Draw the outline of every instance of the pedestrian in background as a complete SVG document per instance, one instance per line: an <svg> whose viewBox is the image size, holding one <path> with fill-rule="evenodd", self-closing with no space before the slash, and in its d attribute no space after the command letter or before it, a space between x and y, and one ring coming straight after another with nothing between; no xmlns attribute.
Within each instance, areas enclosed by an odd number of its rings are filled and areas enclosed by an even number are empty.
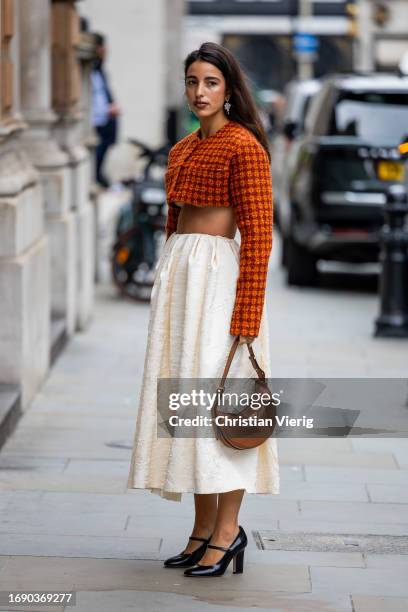
<svg viewBox="0 0 408 612"><path fill-rule="evenodd" d="M118 123L118 116L121 112L119 107L115 101L110 88L104 68L104 62L107 54L106 37L100 33L96 33L96 52L97 56L94 61L91 74L92 86L92 123L99 137L99 143L96 148L96 181L103 187L108 187L109 183L102 173L102 165L106 154L110 146L114 144L117 139Z"/></svg>

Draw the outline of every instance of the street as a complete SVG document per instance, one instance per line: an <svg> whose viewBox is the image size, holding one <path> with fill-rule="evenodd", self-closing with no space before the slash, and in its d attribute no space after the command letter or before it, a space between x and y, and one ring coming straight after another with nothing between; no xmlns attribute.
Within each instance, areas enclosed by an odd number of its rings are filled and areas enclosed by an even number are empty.
<svg viewBox="0 0 408 612"><path fill-rule="evenodd" d="M408 556L393 551L392 543L384 554L303 550L260 550L254 532L272 530L293 536L293 532L332 534L366 534L408 537L408 445L405 439L278 439L281 470L281 495L246 495L239 518L249 537L244 574L234 576L230 567L222 580L186 580L181 570L163 569L162 560L182 549L192 528L193 496L185 493L180 505L142 490L125 490L147 334L148 305L125 302L106 279L96 286L96 300L93 322L85 332L76 334L56 362L39 393L0 452L0 591L18 590L77 591L76 612L135 610L266 610L298 612L399 612L408 609ZM276 231L269 272L267 293L271 340L272 370L277 377L349 376L354 377L404 377L406 373L406 340L373 339L374 318L378 315L378 297L371 282L359 276L346 278L341 289L328 279L317 289L287 288L279 263L280 239ZM66 610L70 607L15 607L0 610Z"/></svg>
<svg viewBox="0 0 408 612"><path fill-rule="evenodd" d="M120 0L0 0L0 612L163 612L252 612L408 612L408 128L408 0ZM171 421L169 409L204 407L216 418L198 424L216 428L222 440L155 441L156 407L162 434L190 435L196 414ZM211 396L201 383L198 395L175 397L189 374L219 376ZM173 236L155 286L157 300L148 300L164 243ZM217 510L209 498L194 499L194 492L223 491ZM171 374L177 377L171 398L156 381ZM196 561L207 568L186 572L168 566ZM228 388L234 370L243 381L242 396ZM227 357L229 338L241 361L232 365ZM211 534L194 552L186 543ZM238 412L239 419L224 419L221 398L227 413ZM224 576L212 582L196 573ZM260 447L274 426L275 438Z"/></svg>

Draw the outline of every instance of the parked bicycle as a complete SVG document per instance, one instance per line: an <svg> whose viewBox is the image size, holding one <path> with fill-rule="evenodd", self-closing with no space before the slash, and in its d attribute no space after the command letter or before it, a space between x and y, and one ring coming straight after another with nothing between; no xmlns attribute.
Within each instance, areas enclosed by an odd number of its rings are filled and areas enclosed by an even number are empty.
<svg viewBox="0 0 408 612"><path fill-rule="evenodd" d="M139 150L138 157L147 159L143 172L142 177L136 177L122 182L126 187L131 188L132 198L121 208L116 227L116 238L112 247L111 258L111 267L113 281L123 296L138 301L149 301L154 280L155 267L165 238L165 228L167 213L166 193L164 183L164 175L171 146L167 144L154 149L134 138L128 141Z"/></svg>

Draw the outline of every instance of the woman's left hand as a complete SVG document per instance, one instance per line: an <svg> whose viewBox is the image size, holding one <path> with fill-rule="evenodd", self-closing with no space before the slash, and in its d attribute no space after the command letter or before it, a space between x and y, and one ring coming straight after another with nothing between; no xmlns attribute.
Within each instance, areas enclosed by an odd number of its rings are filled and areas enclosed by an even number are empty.
<svg viewBox="0 0 408 612"><path fill-rule="evenodd" d="M240 335L239 338L239 344L252 344L256 337L254 336L248 336Z"/></svg>

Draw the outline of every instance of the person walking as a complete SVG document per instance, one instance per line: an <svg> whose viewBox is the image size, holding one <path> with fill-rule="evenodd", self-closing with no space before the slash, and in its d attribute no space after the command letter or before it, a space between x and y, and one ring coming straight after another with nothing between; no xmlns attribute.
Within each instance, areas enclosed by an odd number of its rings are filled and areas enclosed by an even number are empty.
<svg viewBox="0 0 408 612"><path fill-rule="evenodd" d="M103 187L108 187L109 183L106 179L102 172L102 165L106 154L110 146L116 143L118 128L118 117L121 111L113 97L104 68L104 62L107 54L106 39L104 35L100 33L95 33L96 43L96 57L93 63L91 74L92 90L92 123L99 137L99 142L95 150L96 160L96 181Z"/></svg>
<svg viewBox="0 0 408 612"><path fill-rule="evenodd" d="M165 242L157 264L152 291L148 335L138 413L127 487L131 489L148 489L166 499L180 502L183 493L194 493L195 520L187 545L182 552L164 561L165 568L185 568L184 576L220 576L233 559L233 573L242 573L247 536L238 519L244 494L276 494L280 493L279 466L276 438L271 437L258 447L244 450L229 448L213 436L163 437L157 434L158 410L157 379L220 379L232 344L239 335L239 344L230 368L232 378L248 378L254 375L245 344L251 344L261 367L270 378L269 330L267 318L265 292L273 229L273 199L269 149L266 136L242 68L229 50L213 42L205 42L184 60L185 93L189 106L200 120L200 127L176 143L170 151L165 179L168 208ZM234 239L238 228L241 236L240 244Z"/></svg>

